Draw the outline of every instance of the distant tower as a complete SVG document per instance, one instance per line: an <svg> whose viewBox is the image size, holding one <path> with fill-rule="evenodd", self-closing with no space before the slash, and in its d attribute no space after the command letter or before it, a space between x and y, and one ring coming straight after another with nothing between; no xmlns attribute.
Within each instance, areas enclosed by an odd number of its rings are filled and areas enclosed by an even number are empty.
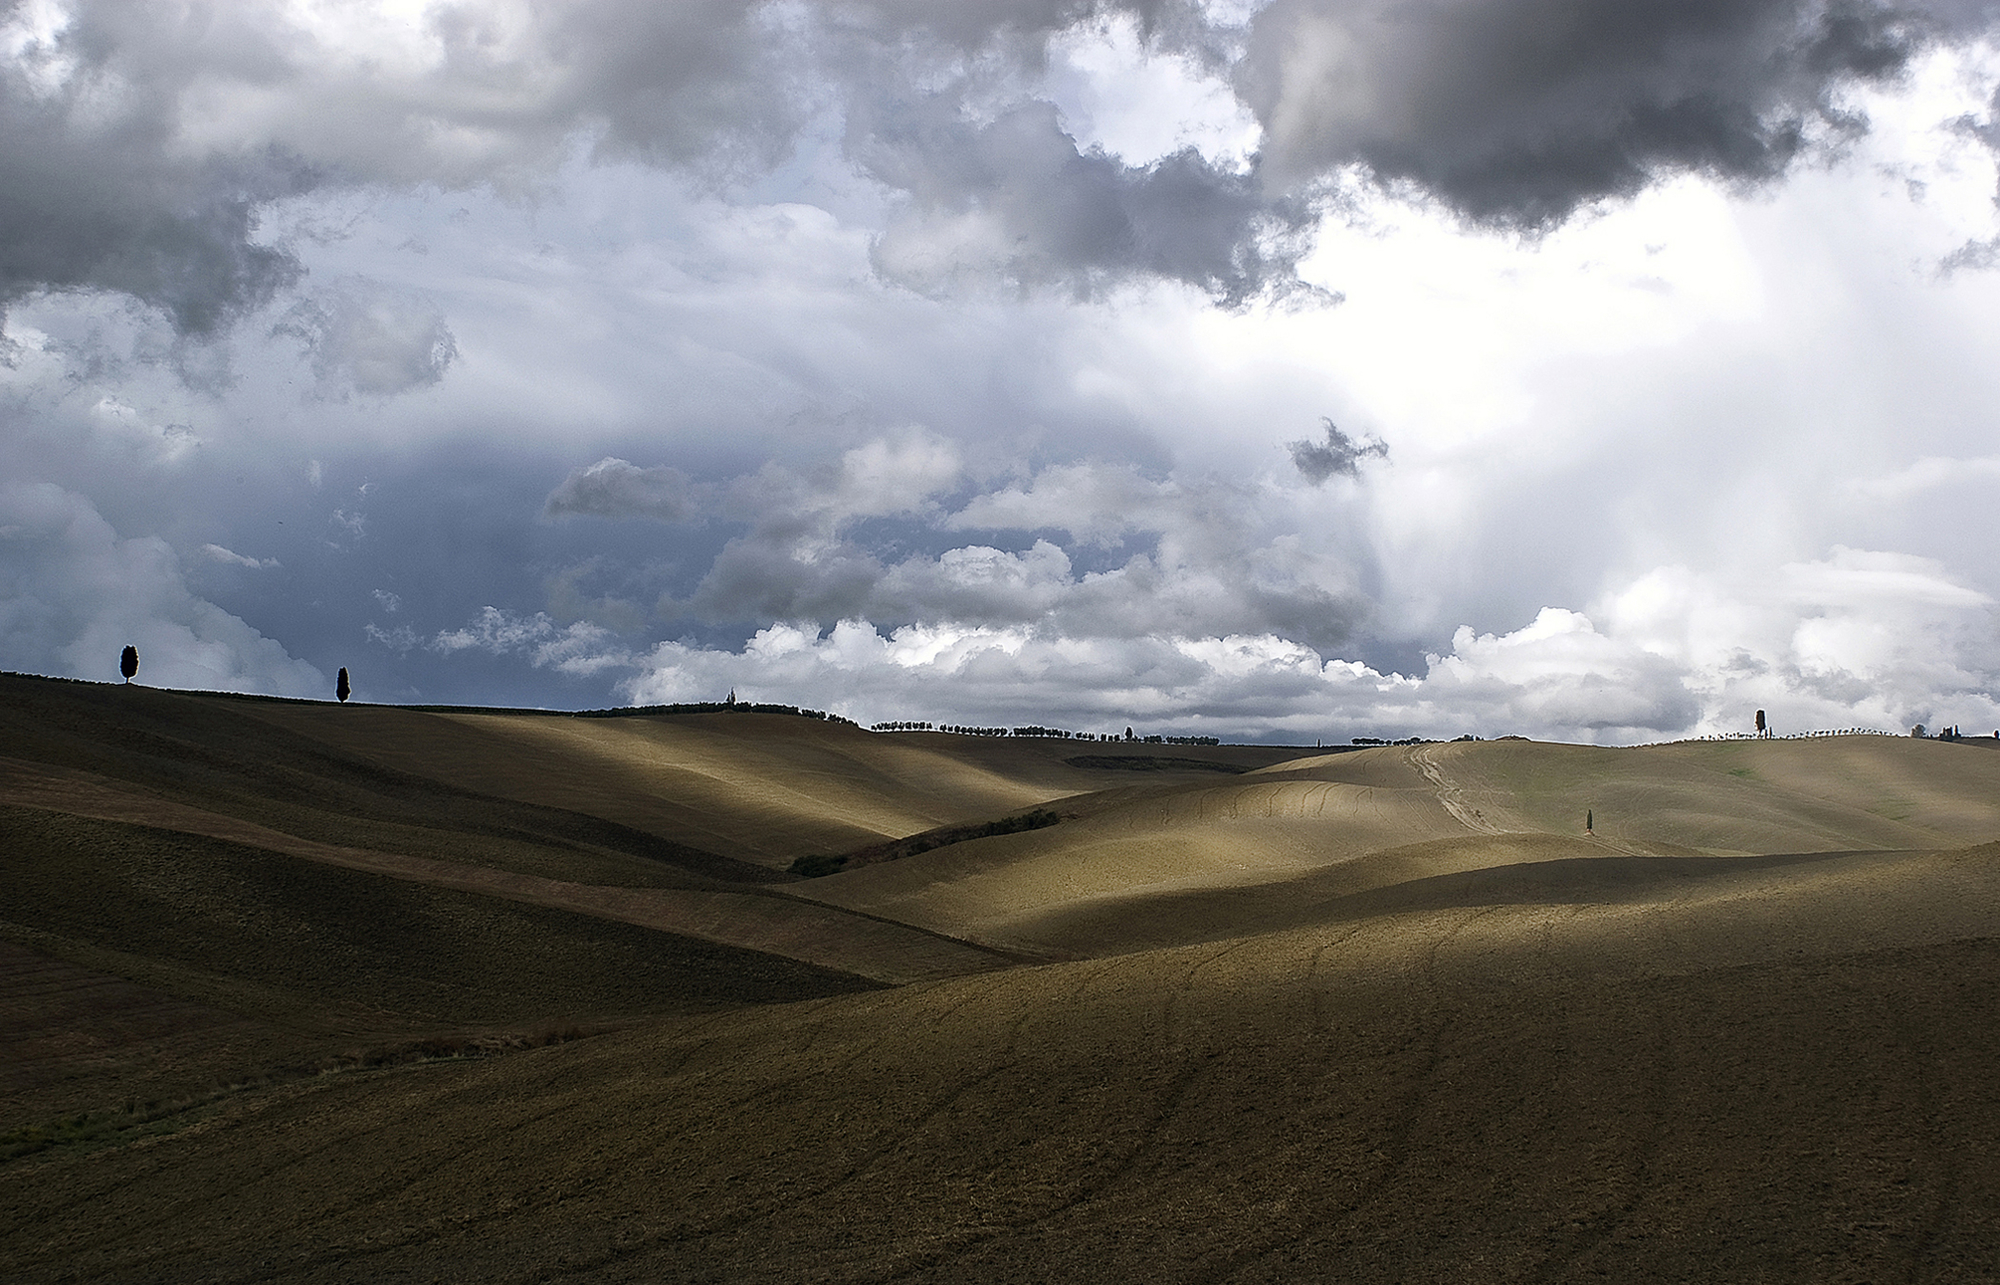
<svg viewBox="0 0 2000 1285"><path fill-rule="evenodd" d="M1768 733L1765 711L1760 709L1755 712L1755 730L1758 737L1765 737Z"/></svg>

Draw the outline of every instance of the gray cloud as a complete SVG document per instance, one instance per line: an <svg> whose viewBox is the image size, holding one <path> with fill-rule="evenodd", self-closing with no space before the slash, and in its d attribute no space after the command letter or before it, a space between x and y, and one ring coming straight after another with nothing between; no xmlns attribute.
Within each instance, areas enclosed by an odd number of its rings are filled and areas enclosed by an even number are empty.
<svg viewBox="0 0 2000 1285"><path fill-rule="evenodd" d="M272 333L298 339L310 355L321 394L339 397L352 393L382 396L396 395L439 383L457 356L456 342L439 307L424 298L352 278L294 305L275 326Z"/></svg>
<svg viewBox="0 0 2000 1285"><path fill-rule="evenodd" d="M1941 277L1949 277L1961 271L1989 271L2000 267L2000 237L1969 240L1947 254L1939 261L1938 272Z"/></svg>
<svg viewBox="0 0 2000 1285"><path fill-rule="evenodd" d="M1687 191L1639 208L1537 252L1493 237L1431 255L1443 230L1427 215L1334 234L1372 260L1360 314L1199 316L1195 294L1237 303L1287 280L1311 212L1326 174L1380 159L1385 180L1482 211L1481 158L1514 157L1563 201L1605 185L1574 178L1578 141L1610 139L1645 177L1708 163L1662 147L1617 105L1722 79L1693 31L1722 10L1682 5L1681 55L1574 33L1544 95L1512 70L1520 49L1437 35L1476 16L1586 13L1586 6L1459 0L1357 57L1368 67L1444 47L1463 104L1417 74L1350 114L1404 152L1341 143L1287 172L1278 139L1257 159L1216 161L1130 122L1199 101L1202 121L1244 121L1196 83L1278 29L1217 36L1200 58L1135 69L1125 23L1055 43L1046 83L1036 61L1049 31L1111 12L1064 3L797 6L490 3L402 7L418 36L292 27L298 7L212 4L199 39L182 8L57 1L34 11L81 13L46 60L0 53L15 350L4 383L6 477L47 477L163 547L111 538L113 556L33 561L0 610L71 623L7 634L13 664L49 667L100 613L56 581L83 566L140 599L139 566L184 579L330 675L366 637L406 699L605 700L620 651L667 637L726 651L775 621L994 634L994 645L936 680L894 658L867 681L944 702L981 689L1030 720L1103 689L1156 707L1238 711L1249 729L1282 708L1368 710L1454 735L1459 709L1660 732L1687 715L1674 682L1709 682L1706 661L1670 673L1580 636L1464 652L1424 722L1387 670L1417 674L1458 622L1506 636L1551 601L1600 615L1592 596L1644 555L1700 567L1809 555L1834 541L1923 551L1978 569L1991 472L1965 467L1993 392L1979 344L1990 278L1891 285L1862 267L1989 236L1976 181L1910 206L1895 182L1870 206L1875 161L1906 159L1946 76L1991 58L1926 61L1897 130L1856 142L1855 163L1777 194L1723 238L1724 203ZM1905 673L1894 717L1944 719L1962 685L1991 687L1991 666L1870 666L1864 642L1909 630L1902 610L1855 623L1809 613L1749 649L1779 687L1698 689L1704 712L1811 699L1787 726ZM1842 84L1889 73L1902 45L1861 57L1887 10L1858 8L1845 37L1828 8L1796 3L1773 128L1796 115L1802 148L1839 129ZM1374 667L1349 685L1309 666L1193 654L1245 635ZM166 228L147 280L67 250L108 209L121 254ZM1370 442L1321 434L1313 415L1393 434L1399 466L1361 487L1305 484L1365 467ZM174 385L168 352L230 353L238 382L217 392ZM1987 19L1932 5L1896 39L1912 49ZM1848 471L1945 493L1837 505ZM1067 300L1159 276L1189 287L1079 310ZM941 424L956 444L912 433L845 461L869 425ZM1716 539L1751 496L1771 501L1759 542ZM1027 300L938 299L981 278L1026 287ZM370 398L436 381L454 331L465 352L432 393L379 405ZM1310 428L1299 459L1270 455L1273 422ZM1727 488L1698 466L1725 437L1737 461ZM1799 284L1820 232L1839 231L1838 256ZM260 309L230 343L190 343ZM1752 66L1735 101L1769 102ZM1305 45L1284 85L1312 88ZM1833 430L1844 462L1804 449ZM881 288L870 267L932 293ZM1362 22L1379 5L1316 9ZM254 572L214 548L284 565ZM1733 613L1713 631L1745 646Z"/></svg>
<svg viewBox="0 0 2000 1285"><path fill-rule="evenodd" d="M884 233L876 249L875 264L885 275L920 287L937 288L966 277L1007 280L1024 286L1065 285L1082 293L1139 276L1184 282L1233 307L1264 293L1290 294L1305 290L1295 272L1318 212L1305 200L1268 200L1254 171L1238 174L1186 148L1147 166L1128 166L1098 149L1082 150L1062 128L1052 103L1028 102L984 123L969 119L963 103L942 96L863 120L852 149L872 176L908 194L908 201Z"/></svg>
<svg viewBox="0 0 2000 1285"><path fill-rule="evenodd" d="M1328 419L1323 418L1326 437L1325 443L1316 443L1307 438L1287 443L1296 469L1312 484L1321 485L1334 476L1358 477L1360 464L1370 458L1387 460L1389 453L1387 444L1372 435L1358 443Z"/></svg>
<svg viewBox="0 0 2000 1285"><path fill-rule="evenodd" d="M688 597L661 601L661 614L715 624L862 619L998 628L1027 627L1051 637L1210 636L1264 630L1313 647L1330 648L1349 638L1368 611L1351 559L1313 547L1283 530L1266 489L1216 480L1153 480L1124 465L1053 465L1020 484L975 493L955 513L940 502L964 484L956 454L937 439L916 435L871 442L845 453L838 464L800 473L773 465L717 488L712 512L749 521L749 531L727 542ZM1077 566L1070 550L1043 534L1020 552L979 541L950 545L953 533L980 531L1016 544L1025 533L1064 532L1079 552L1116 557L1100 570ZM936 552L908 552L913 543Z"/></svg>
<svg viewBox="0 0 2000 1285"><path fill-rule="evenodd" d="M659 163L725 165L738 153L764 165L783 154L799 121L784 45L753 3L713 0L667 6L620 0L543 10L446 3L427 12L424 34L436 56L411 64L392 53L341 48L264 6L131 5L112 0L75 0L45 9L9 3L0 12L0 120L0 307L40 291L100 290L125 294L160 309L185 336L211 337L269 301L302 274L291 252L258 240L258 210L270 202L323 188L373 184L532 187L580 130L594 131L600 151ZM424 380L423 367L346 352L333 358L385 392Z"/></svg>
<svg viewBox="0 0 2000 1285"><path fill-rule="evenodd" d="M321 696L328 690L323 674L238 618L189 590L179 557L158 537L122 539L87 498L49 483L0 486L0 651L10 668L99 680L114 679L116 658L127 643L139 647L143 681L160 686ZM236 563L273 567L210 545Z"/></svg>
<svg viewBox="0 0 2000 1285"><path fill-rule="evenodd" d="M885 570L880 561L866 551L845 543L818 550L759 534L731 542L716 559L684 607L699 620L722 623L780 620L831 622L863 615Z"/></svg>
<svg viewBox="0 0 2000 1285"><path fill-rule="evenodd" d="M301 271L289 253L254 241L258 205L308 189L315 180L310 165L281 147L245 141L226 150L190 152L180 145L181 102L205 59L197 23L170 6L77 5L57 32L31 32L28 6L12 5L1 19L19 52L0 61L0 159L0 308L38 291L105 290L124 293L162 310L183 334L213 335L296 279Z"/></svg>
<svg viewBox="0 0 2000 1285"><path fill-rule="evenodd" d="M257 205L302 187L301 169L277 156L181 169L153 154L169 142L154 129L135 127L121 136L79 148L40 103L25 102L17 87L0 78L0 113L9 123L0 134L0 307L41 291L101 290L122 293L162 310L181 333L199 338L214 335L263 304L302 275L296 260L283 250L253 243Z"/></svg>
<svg viewBox="0 0 2000 1285"><path fill-rule="evenodd" d="M1815 136L1861 128L1837 106L1842 85L1895 77L1924 43L1992 29L1992 4L1945 0L1895 7L1872 0L1699 0L1659 6L1612 0L1482 0L1413 6L1396 0L1275 0L1245 32L1215 27L1183 0L1028 0L918 4L895 0L795 10L738 0L598 0L562 6L442 4L429 9L409 51L353 47L260 6L184 7L77 0L57 10L11 5L0 19L13 55L0 61L0 306L40 291L114 291L159 308L185 336L213 337L299 279L296 256L259 238L259 213L274 201L320 189L385 185L532 191L586 137L599 155L687 169L716 181L768 172L826 120L845 120L847 156L899 198L876 248L881 273L930 290L981 277L1087 293L1134 277L1183 281L1226 305L1302 289L1295 272L1333 173L1360 164L1384 182L1411 184L1476 221L1543 228L1595 199L1629 195L1662 174L1692 172L1752 183L1780 175ZM1054 34L1119 12L1133 15L1150 46L1225 73L1265 129L1263 151L1239 172L1188 149L1139 166L1076 143L1037 84ZM396 355L334 352L354 387L389 392L433 381L449 348L395 342ZM373 340L320 339L314 347L373 350ZM345 333L340 318L299 328Z"/></svg>
<svg viewBox="0 0 2000 1285"><path fill-rule="evenodd" d="M543 516L553 519L580 516L616 518L641 517L670 523L688 520L697 515L698 494L685 473L667 466L644 468L617 457L609 457L573 472L546 498Z"/></svg>
<svg viewBox="0 0 2000 1285"><path fill-rule="evenodd" d="M1381 0L1278 0L1256 17L1248 55L1236 71L1239 91L1266 129L1264 159L1273 180L1307 185L1340 166L1362 163L1382 182L1410 182L1476 222L1544 228L1598 198L1631 196L1659 176L1688 172L1757 183L1782 174L1816 130L1838 133L1863 126L1835 103L1842 84L1893 78L1927 39L1989 22L1991 7L1959 5L1900 7L1861 0L1702 0L1672 4L1633 4L1618 0L1484 0L1478 3L1410 5Z"/></svg>
<svg viewBox="0 0 2000 1285"><path fill-rule="evenodd" d="M862 719L939 716L984 723L1049 722L1081 730L1114 730L1131 721L1156 720L1155 730L1251 729L1280 736L1526 734L1614 744L1747 730L1748 711L1769 708L1784 732L1857 726L1894 729L1951 718L1973 728L1998 723L1991 599L1949 581L1927 560L1841 549L1825 561L1784 568L1780 593L1760 584L1726 606L1772 663L1751 663L1735 645L1714 652L1698 639L1662 637L1657 627L1686 625L1687 601L1662 612L1662 590L1705 596L1721 587L1664 567L1606 606L1607 628L1576 611L1547 607L1519 629L1499 635L1459 628L1448 651L1431 654L1410 674L1388 673L1354 661L1330 660L1279 634L1243 632L1221 637L1139 633L1092 637L1035 628L926 622L891 629L852 620L825 631L780 624L758 631L738 652L666 642L640 658L624 688L636 701L686 700L733 687L753 699L827 705ZM1880 646L1890 620L1902 622L1894 646ZM1822 649L1842 633L1842 664Z"/></svg>
<svg viewBox="0 0 2000 1285"><path fill-rule="evenodd" d="M561 88L539 103L544 121L560 130L579 121L602 124L599 150L658 163L720 166L723 172L772 164L783 158L804 119L810 91L794 33L754 0L700 0L663 6L651 0L600 0L539 11L541 53L561 68ZM520 75L520 66L501 67L509 76Z"/></svg>

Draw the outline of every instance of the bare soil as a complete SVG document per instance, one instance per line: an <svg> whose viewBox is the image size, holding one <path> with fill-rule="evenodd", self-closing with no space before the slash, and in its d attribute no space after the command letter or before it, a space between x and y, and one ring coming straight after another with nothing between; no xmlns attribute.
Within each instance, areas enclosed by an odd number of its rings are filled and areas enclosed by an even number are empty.
<svg viewBox="0 0 2000 1285"><path fill-rule="evenodd" d="M1603 750L1514 742L1313 753L1158 747L1244 771L1077 767L1077 744L880 735L772 715L600 720L339 709L0 678L0 1277L9 1280L1281 1281L1304 1280L1986 1281L2000 1269L2000 756L1942 743L1864 737ZM839 835L879 843L1054 803L1062 824L951 844L816 880L787 879L771 863Z"/></svg>

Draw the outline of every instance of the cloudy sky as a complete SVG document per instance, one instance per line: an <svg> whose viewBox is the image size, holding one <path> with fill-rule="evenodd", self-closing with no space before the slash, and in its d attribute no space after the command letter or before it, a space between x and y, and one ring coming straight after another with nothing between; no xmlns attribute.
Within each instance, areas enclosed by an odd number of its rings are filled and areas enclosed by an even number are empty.
<svg viewBox="0 0 2000 1285"><path fill-rule="evenodd" d="M779 0L0 1L0 668L110 680L129 641L153 684L325 697L346 665L360 700L583 707L743 697L884 718L1298 740L1511 733L1618 744L1747 729L1761 707L1779 730L2000 724L2000 123L2000 6L1985 0Z"/></svg>

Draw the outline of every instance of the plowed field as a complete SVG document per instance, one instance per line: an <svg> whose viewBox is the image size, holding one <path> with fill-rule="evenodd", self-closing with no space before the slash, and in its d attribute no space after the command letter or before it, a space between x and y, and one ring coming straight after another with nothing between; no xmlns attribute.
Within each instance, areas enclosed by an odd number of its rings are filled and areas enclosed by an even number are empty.
<svg viewBox="0 0 2000 1285"><path fill-rule="evenodd" d="M9 771L0 774L0 1278L29 1281L461 1279L654 1281L1995 1280L2000 1271L2000 754L1937 742L1859 738L1604 750L1510 742L1325 753L1161 747L1230 769L1073 764L1075 745L871 734L771 715L605 720L348 710L0 678ZM782 873L791 858L1004 816L1032 804L1064 819L806 880Z"/></svg>

